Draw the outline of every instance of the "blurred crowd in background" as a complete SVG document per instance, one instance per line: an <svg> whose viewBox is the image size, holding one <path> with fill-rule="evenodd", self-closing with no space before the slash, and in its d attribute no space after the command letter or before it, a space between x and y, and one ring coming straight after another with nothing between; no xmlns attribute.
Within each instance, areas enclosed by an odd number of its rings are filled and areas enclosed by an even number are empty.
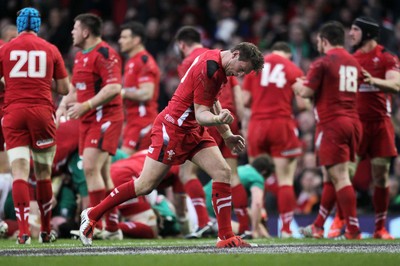
<svg viewBox="0 0 400 266"><path fill-rule="evenodd" d="M94 13L102 17L104 24L102 37L118 51L119 49L118 40L120 32L120 25L133 19L144 24L147 32L146 48L156 59L161 71L159 106L160 110L164 108L179 83L176 69L181 60L174 43L173 38L178 28L184 25L194 26L201 31L204 46L211 48L227 49L242 41L248 41L257 45L263 52L267 53L272 44L278 41L287 41L292 49L293 61L306 72L312 60L318 56L315 46L316 31L322 23L331 20L339 20L349 30L353 20L360 15L371 16L381 23L380 43L400 57L400 1L396 0L275 0L205 0L78 0L36 0L32 1L0 0L0 29L9 24L15 24L16 12L26 6L36 7L41 13L42 23L39 35L57 46L62 54L69 70L72 70L73 59L78 49L72 46L71 33L74 17L80 13L89 12ZM322 181L322 175L317 166L314 151L314 131L315 123L312 111L295 112L301 137L304 144L304 153L300 160L295 179L295 186L298 197L298 206L297 213L307 213L317 211ZM391 169L390 188L391 198L389 212L400 211L400 196L399 192L400 174L400 156L393 160ZM369 188L361 184L357 188L359 213L372 211ZM394 96L392 118L396 131L396 146L400 149L400 97ZM267 195L266 206L269 213L275 213L274 192L275 179L271 177L266 182ZM247 155L242 153L240 163L247 163ZM246 125L242 124L242 133L246 135ZM350 46L346 43L346 49L351 50ZM363 171L360 175L365 174L369 171Z"/></svg>

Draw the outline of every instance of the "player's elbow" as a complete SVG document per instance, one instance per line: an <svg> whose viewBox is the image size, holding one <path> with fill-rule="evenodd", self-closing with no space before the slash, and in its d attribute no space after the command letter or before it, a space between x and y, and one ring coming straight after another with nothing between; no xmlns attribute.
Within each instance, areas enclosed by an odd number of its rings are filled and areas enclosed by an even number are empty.
<svg viewBox="0 0 400 266"><path fill-rule="evenodd" d="M67 95L69 92L69 83L68 78L65 78L67 79L57 80L57 93L63 95Z"/></svg>
<svg viewBox="0 0 400 266"><path fill-rule="evenodd" d="M106 85L108 86L108 90L112 97L115 97L121 93L122 86L119 84L109 84L111 85Z"/></svg>

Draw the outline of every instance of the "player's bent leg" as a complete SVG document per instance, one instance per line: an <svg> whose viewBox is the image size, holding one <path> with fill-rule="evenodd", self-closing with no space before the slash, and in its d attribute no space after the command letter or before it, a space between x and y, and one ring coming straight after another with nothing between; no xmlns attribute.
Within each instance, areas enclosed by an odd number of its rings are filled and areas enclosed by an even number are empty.
<svg viewBox="0 0 400 266"><path fill-rule="evenodd" d="M218 241L216 246L219 248L238 247L250 247L250 244L242 240L239 236L234 236L231 225L231 213L232 201L230 179L231 169L224 159L221 153L217 147L213 145L213 147L204 148L198 152L193 156L192 161L205 171L210 176L213 178L212 189L212 198L214 211L216 215L218 224Z"/></svg>
<svg viewBox="0 0 400 266"><path fill-rule="evenodd" d="M101 234L103 234L102 239L109 239L122 240L123 236L122 232L118 229L118 211L116 207L106 212L104 219L105 219L105 227ZM108 156L101 169L101 173L106 189L106 195L110 194L114 188L114 184L110 174L111 156Z"/></svg>
<svg viewBox="0 0 400 266"><path fill-rule="evenodd" d="M30 150L28 146L20 146L22 147L17 147L7 150L8 157L10 162L12 175L14 179L12 187L12 195L16 213L18 225L19 233L17 239L17 244L30 244L31 240L29 226L28 222L30 209L29 206L30 199L29 192L29 185L27 181L29 176L29 171L30 167L29 163L30 159Z"/></svg>
<svg viewBox="0 0 400 266"><path fill-rule="evenodd" d="M104 164L105 164L109 157L108 153L96 148L88 147L83 150L83 158L82 160L84 173L85 175L89 193L93 191L105 190L105 184L103 179L101 170L102 170ZM102 198L97 201L99 202L92 202L92 196L91 199L91 204L95 205L102 200Z"/></svg>
<svg viewBox="0 0 400 266"><path fill-rule="evenodd" d="M37 179L36 192L36 197L38 205L40 210L41 224L41 231L39 235L39 243L47 243L56 242L57 236L55 232L51 230L50 222L52 215L52 198L53 196L51 180L51 166L55 155L56 147L55 146L42 150L32 150L32 156L34 163L34 167Z"/></svg>
<svg viewBox="0 0 400 266"><path fill-rule="evenodd" d="M391 240L395 238L390 234L385 227L386 222L387 218L387 214L389 203L389 174L390 162L391 158L387 157L378 157L371 160L372 176L374 184L373 200L373 204L375 212L375 229L373 237L379 239Z"/></svg>
<svg viewBox="0 0 400 266"><path fill-rule="evenodd" d="M142 172L139 178L123 184L117 187L99 204L92 208L84 210L81 214L80 237L82 244L90 246L92 243L93 233L95 224L104 214L106 212L112 208L132 198L149 193L161 182L163 176L167 173L170 168L170 166L159 162L148 157L146 158Z"/></svg>
<svg viewBox="0 0 400 266"><path fill-rule="evenodd" d="M30 155L30 150L28 146L20 146L22 147L17 147L7 150L7 152L9 159L11 167L11 172L14 179L14 180L19 179L27 180L29 176L29 172L30 166L29 167Z"/></svg>
<svg viewBox="0 0 400 266"><path fill-rule="evenodd" d="M293 219L295 204L296 206L296 198L293 186L294 175L297 164L297 158L288 158L274 157L273 160L275 167L275 173L277 177L279 186L278 191L278 208L280 217L282 224L281 234L282 238L287 238L291 237L292 233L290 229L290 225Z"/></svg>
<svg viewBox="0 0 400 266"><path fill-rule="evenodd" d="M343 215L346 221L346 228L345 237L348 239L359 239L360 232L358 218L357 219L356 201L356 197L353 186L350 181L348 169L348 162L343 162L345 163L340 163L327 168L327 172L335 187L336 192L336 196L337 202L343 213Z"/></svg>
<svg viewBox="0 0 400 266"><path fill-rule="evenodd" d="M239 235L245 234L245 232L250 232L250 219L249 214L247 210L248 204L248 195L242 183L241 185L240 179L237 172L238 162L236 158L226 158L226 161L231 169L231 185L233 209L239 223Z"/></svg>
<svg viewBox="0 0 400 266"><path fill-rule="evenodd" d="M185 163L180 166L179 178L184 187L186 193L189 197L192 203L194 208L197 215L197 223L201 233L203 228L210 222L210 219L206 207L205 198L205 194L202 185L197 176L198 166L190 161L186 161ZM195 235L195 238L202 237L202 235L196 234L197 229L184 237L186 238L193 238ZM193 236L192 233L195 233Z"/></svg>

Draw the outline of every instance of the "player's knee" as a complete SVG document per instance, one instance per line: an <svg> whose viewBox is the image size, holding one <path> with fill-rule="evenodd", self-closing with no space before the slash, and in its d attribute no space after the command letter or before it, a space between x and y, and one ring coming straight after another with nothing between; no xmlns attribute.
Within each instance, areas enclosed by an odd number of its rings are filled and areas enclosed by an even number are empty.
<svg viewBox="0 0 400 266"><path fill-rule="evenodd" d="M383 169L389 168L390 164L390 158L382 157L378 157L371 159L372 168L373 167L378 167L385 168Z"/></svg>
<svg viewBox="0 0 400 266"><path fill-rule="evenodd" d="M137 196L142 195L147 195L151 193L156 187L159 184L152 182L139 182L142 180L138 179L136 183L135 181L135 189Z"/></svg>
<svg viewBox="0 0 400 266"><path fill-rule="evenodd" d="M94 163L84 161L82 167L83 170L86 178L91 178L93 176L97 176L96 173L101 171L98 169L97 169Z"/></svg>
<svg viewBox="0 0 400 266"><path fill-rule="evenodd" d="M215 173L213 176L213 178L214 180L219 182L230 183L231 177L231 169L229 165L227 164L223 164Z"/></svg>
<svg viewBox="0 0 400 266"><path fill-rule="evenodd" d="M24 146L22 147L17 147L7 150L7 154L9 159L10 164L11 164L17 159L23 159L29 162L30 160L30 150L28 146Z"/></svg>
<svg viewBox="0 0 400 266"><path fill-rule="evenodd" d="M42 151L33 150L32 153L32 158L35 163L45 165L52 165L56 150L56 147L54 146L52 147L51 147Z"/></svg>

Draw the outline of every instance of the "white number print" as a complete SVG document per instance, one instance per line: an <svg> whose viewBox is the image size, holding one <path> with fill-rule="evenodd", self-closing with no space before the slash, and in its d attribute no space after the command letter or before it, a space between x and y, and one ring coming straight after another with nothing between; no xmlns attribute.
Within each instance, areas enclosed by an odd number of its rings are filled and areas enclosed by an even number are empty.
<svg viewBox="0 0 400 266"><path fill-rule="evenodd" d="M347 66L341 65L340 68L339 72L340 78L339 91L345 92L357 92L357 77L358 79L357 72L357 68L353 66Z"/></svg>
<svg viewBox="0 0 400 266"><path fill-rule="evenodd" d="M285 73L283 70L285 65L281 64L276 64L271 71L271 64L269 63L265 63L261 74L261 78L260 85L263 86L268 86L270 82L271 83L275 83L278 88L283 88L287 82L286 78Z"/></svg>
<svg viewBox="0 0 400 266"><path fill-rule="evenodd" d="M31 51L17 50L13 50L10 54L10 61L17 61L16 63L10 72L10 78L22 78L26 77L35 78L44 78L46 75L46 53L43 51L37 51L35 50ZM28 64L27 71L20 70L27 62Z"/></svg>

